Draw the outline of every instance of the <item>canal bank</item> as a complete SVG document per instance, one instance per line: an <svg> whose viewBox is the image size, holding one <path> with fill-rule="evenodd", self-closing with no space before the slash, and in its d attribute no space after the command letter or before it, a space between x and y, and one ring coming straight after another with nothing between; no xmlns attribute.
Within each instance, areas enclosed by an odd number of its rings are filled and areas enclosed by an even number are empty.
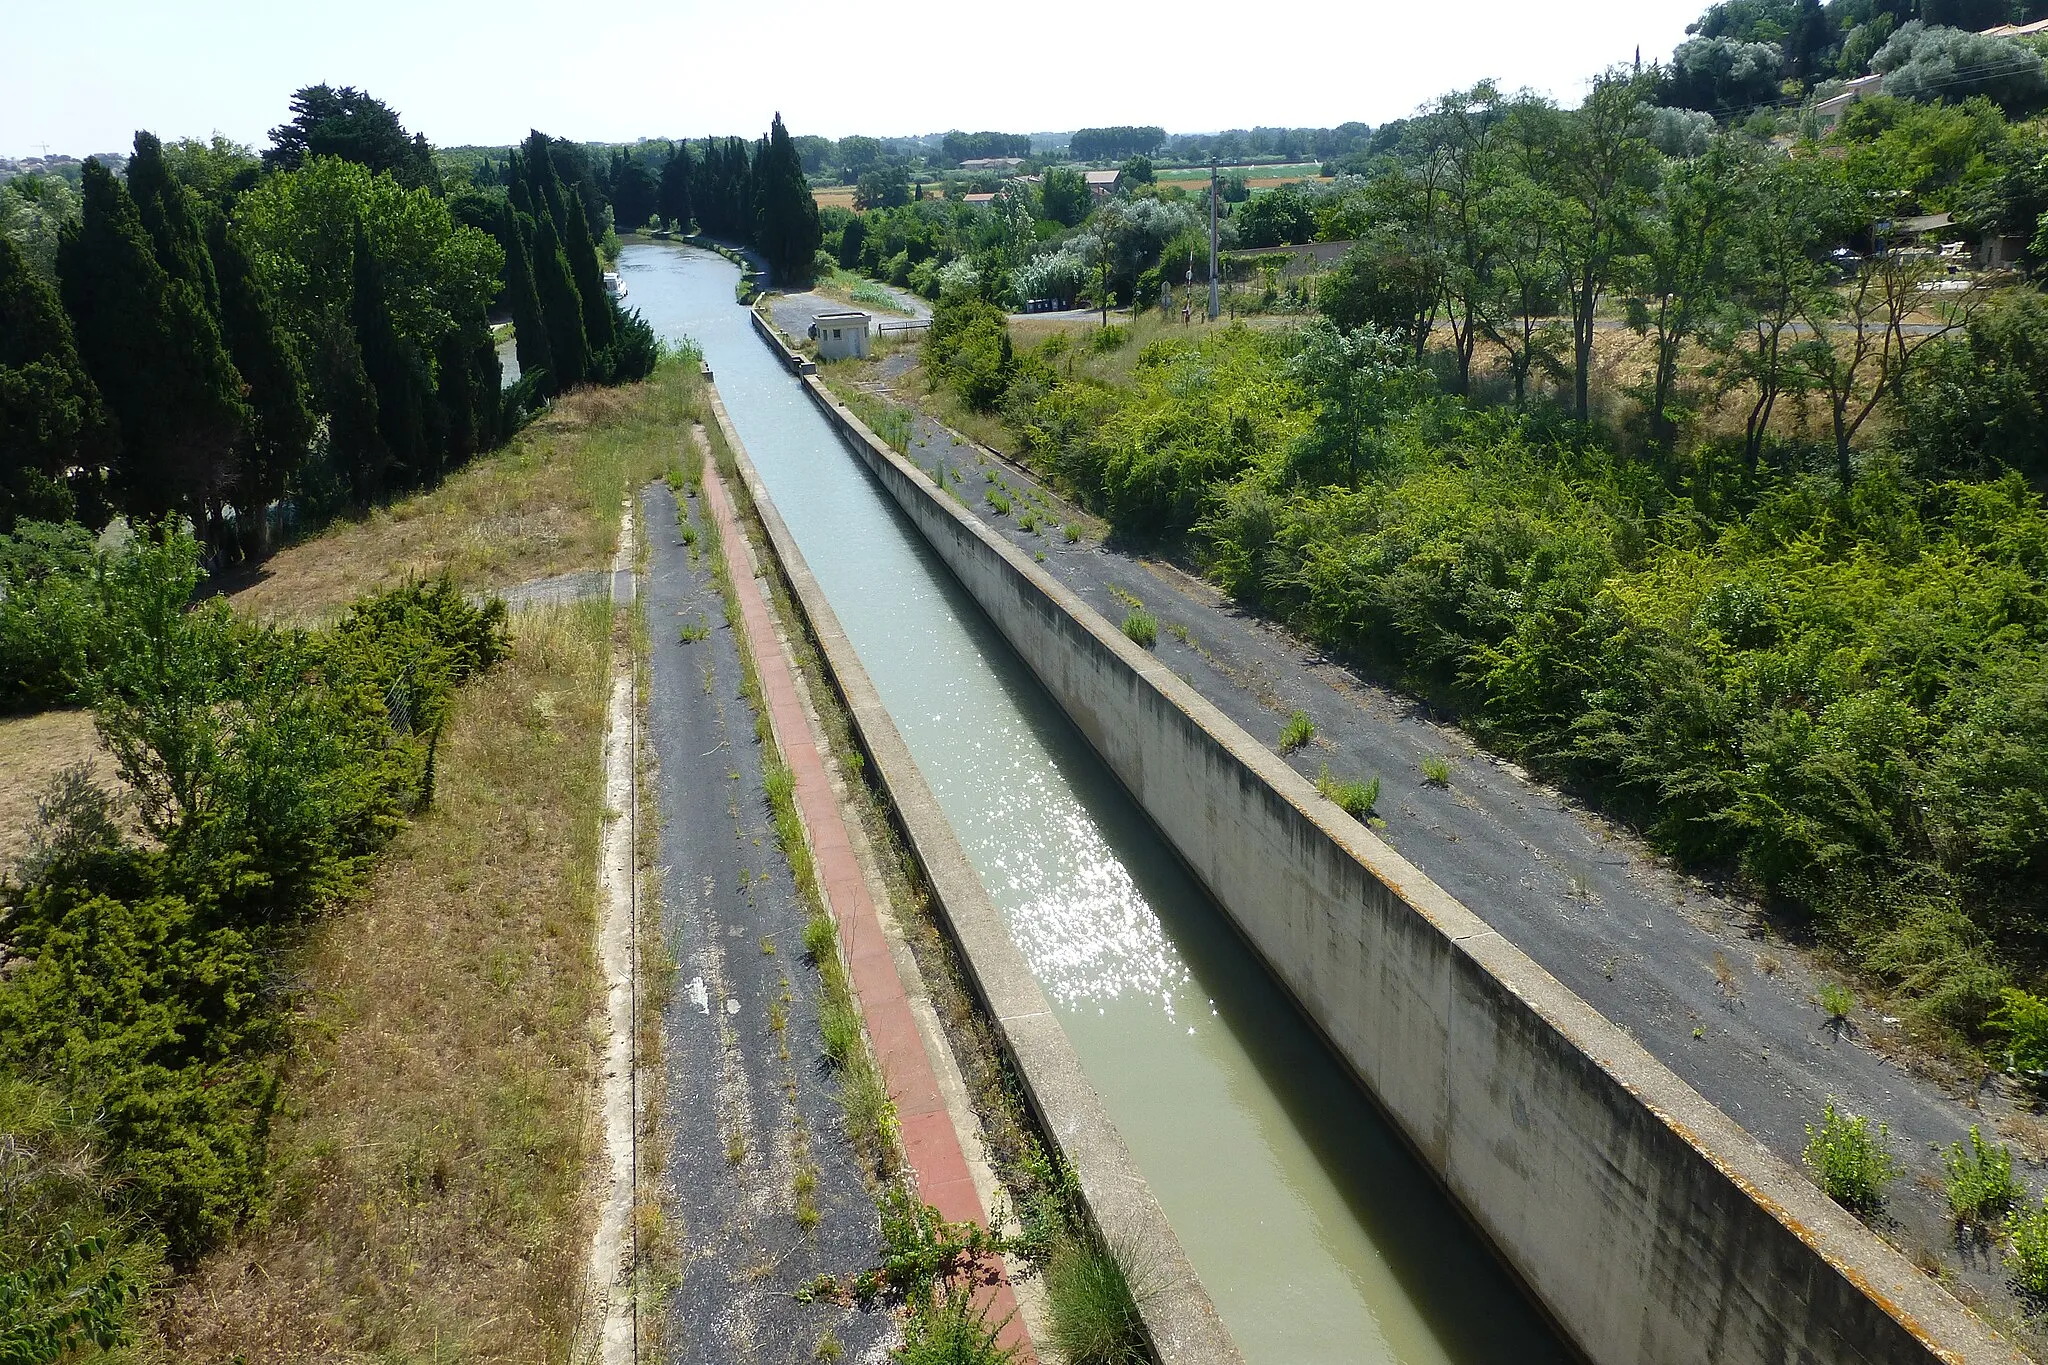
<svg viewBox="0 0 2048 1365"><path fill-rule="evenodd" d="M1155 822L1468 1213L1594 1360L2013 1359L1980 1322L1577 997L1328 801L1302 778L862 427L811 375L806 388ZM805 369L757 315L756 326L792 372Z"/></svg>
<svg viewBox="0 0 2048 1365"><path fill-rule="evenodd" d="M748 313L730 305L732 268L703 255L656 248L623 259L638 304L667 336L689 333L704 349L747 449L972 865L1047 999L1051 1014L1249 1361L1565 1359L1567 1351L1221 916L1067 720L749 331Z"/></svg>

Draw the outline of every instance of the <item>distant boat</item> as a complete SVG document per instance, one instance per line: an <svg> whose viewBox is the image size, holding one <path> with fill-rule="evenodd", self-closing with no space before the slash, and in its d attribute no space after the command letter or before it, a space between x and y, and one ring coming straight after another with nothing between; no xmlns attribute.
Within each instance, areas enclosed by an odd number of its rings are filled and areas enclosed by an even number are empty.
<svg viewBox="0 0 2048 1365"><path fill-rule="evenodd" d="M603 286L608 295L616 299L624 299L628 292L617 272L603 272Z"/></svg>

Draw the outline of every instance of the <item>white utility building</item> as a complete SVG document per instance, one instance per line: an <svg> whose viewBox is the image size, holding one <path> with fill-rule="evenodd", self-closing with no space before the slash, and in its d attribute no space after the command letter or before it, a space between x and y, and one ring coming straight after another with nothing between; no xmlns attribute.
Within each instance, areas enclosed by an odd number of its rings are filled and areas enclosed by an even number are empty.
<svg viewBox="0 0 2048 1365"><path fill-rule="evenodd" d="M850 358L866 358L869 354L870 315L860 311L849 310L816 314L809 330L810 337L817 342L820 359L828 361Z"/></svg>

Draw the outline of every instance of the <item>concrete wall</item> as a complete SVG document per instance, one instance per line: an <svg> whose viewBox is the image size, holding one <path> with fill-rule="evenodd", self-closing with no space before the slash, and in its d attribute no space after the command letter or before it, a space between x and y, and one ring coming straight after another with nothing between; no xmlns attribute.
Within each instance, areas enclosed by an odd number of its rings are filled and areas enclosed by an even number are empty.
<svg viewBox="0 0 2048 1365"><path fill-rule="evenodd" d="M1156 1357L1165 1365L1241 1365L1243 1360L1081 1066L1031 971L923 777L754 469L715 389L710 390L713 412L767 533L769 547L793 592L896 823L930 888L937 911L959 949L977 995L1047 1137L1080 1184L1083 1201L1097 1228L1143 1249L1151 1291L1139 1305Z"/></svg>
<svg viewBox="0 0 2048 1365"><path fill-rule="evenodd" d="M1975 1317L1607 1021L1366 829L1316 794L1311 784L901 459L807 375L800 381L1029 665L1470 1217L1578 1347L1598 1365L1668 1362L2014 1361L2020 1358Z"/></svg>

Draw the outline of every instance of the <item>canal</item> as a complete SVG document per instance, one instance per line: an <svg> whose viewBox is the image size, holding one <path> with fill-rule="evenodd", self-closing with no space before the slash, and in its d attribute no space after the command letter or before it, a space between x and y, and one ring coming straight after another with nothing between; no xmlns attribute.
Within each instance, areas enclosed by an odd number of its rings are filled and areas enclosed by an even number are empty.
<svg viewBox="0 0 2048 1365"><path fill-rule="evenodd" d="M632 302L666 340L692 338L702 349L748 452L896 724L1062 1022L1079 1059L1250 1365L1391 1362L1565 1361L1572 1357L1074 729L757 336L734 295L738 269L719 256L674 244L627 245L618 266Z"/></svg>

